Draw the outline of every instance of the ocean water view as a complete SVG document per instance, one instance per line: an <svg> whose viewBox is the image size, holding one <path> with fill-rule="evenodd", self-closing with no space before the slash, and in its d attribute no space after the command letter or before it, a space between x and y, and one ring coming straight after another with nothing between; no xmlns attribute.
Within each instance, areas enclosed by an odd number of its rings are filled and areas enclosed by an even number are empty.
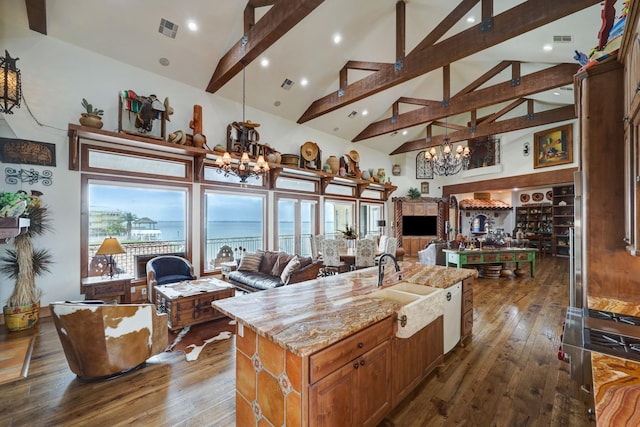
<svg viewBox="0 0 640 427"><path fill-rule="evenodd" d="M249 237L260 236L263 234L261 221L209 221L207 229L207 238L226 238ZM184 238L184 221L157 221L157 227L161 232L161 236L162 240L179 240ZM279 234L284 235L294 235L294 222L279 222ZM303 222L301 225L302 234L311 234L309 222Z"/></svg>

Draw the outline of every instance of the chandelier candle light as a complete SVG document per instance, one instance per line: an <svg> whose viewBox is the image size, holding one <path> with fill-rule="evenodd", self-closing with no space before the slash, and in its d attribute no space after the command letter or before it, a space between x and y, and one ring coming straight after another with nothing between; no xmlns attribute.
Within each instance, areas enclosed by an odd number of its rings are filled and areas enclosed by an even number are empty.
<svg viewBox="0 0 640 427"><path fill-rule="evenodd" d="M5 50L5 57L0 57L0 113L13 114L13 111L11 111L14 107L19 108L22 95L21 84L21 77L20 70L17 68L16 63L19 58L11 58L7 50Z"/></svg>
<svg viewBox="0 0 640 427"><path fill-rule="evenodd" d="M215 165L218 173L224 173L225 178L231 175L239 176L241 184L246 184L247 180L252 177L259 179L260 175L264 174L270 169L267 161L265 161L263 155L259 155L258 159L252 168L249 164L250 160L247 152L243 153L241 158L238 163L234 163L229 153L225 152L223 156L219 156L216 158Z"/></svg>
<svg viewBox="0 0 640 427"><path fill-rule="evenodd" d="M468 146L462 147L462 145L458 145L455 152L455 156L453 153L453 147L448 138L445 137L441 146L442 155L438 157L435 147L431 147L431 150L425 152L425 159L431 163L434 173L440 176L448 176L457 174L459 171L468 169L469 161L470 151Z"/></svg>

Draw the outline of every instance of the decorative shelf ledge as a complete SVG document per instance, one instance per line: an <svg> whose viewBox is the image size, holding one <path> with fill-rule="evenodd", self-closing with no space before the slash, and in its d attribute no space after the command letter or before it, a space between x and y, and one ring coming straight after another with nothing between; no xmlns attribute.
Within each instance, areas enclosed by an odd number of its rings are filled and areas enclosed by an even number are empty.
<svg viewBox="0 0 640 427"><path fill-rule="evenodd" d="M9 239L18 236L18 235L26 233L30 224L30 220L26 218L0 218L0 243L5 243Z"/></svg>

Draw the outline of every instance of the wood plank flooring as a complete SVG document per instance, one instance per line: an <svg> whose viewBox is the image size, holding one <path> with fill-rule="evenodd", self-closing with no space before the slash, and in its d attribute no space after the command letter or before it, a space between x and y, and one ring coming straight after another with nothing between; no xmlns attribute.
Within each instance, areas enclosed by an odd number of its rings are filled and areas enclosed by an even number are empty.
<svg viewBox="0 0 640 427"><path fill-rule="evenodd" d="M569 381L568 364L558 361L556 356L565 308L568 303L568 258L547 257L538 262L536 278L502 279L478 279L474 288L474 335L465 347L458 347L445 358L445 364L424 381L402 404L383 421L380 427L424 426L591 426L583 403L571 397L573 388ZM165 353L151 359L143 369L107 382L87 384L79 383L69 369L51 319L46 317L31 331L7 334L2 326L0 342L10 341L32 334L36 336L28 377L0 385L0 426L63 425L67 426L138 425L171 426L235 426L235 382L234 339L216 342L206 347L197 362L186 362L182 353Z"/></svg>

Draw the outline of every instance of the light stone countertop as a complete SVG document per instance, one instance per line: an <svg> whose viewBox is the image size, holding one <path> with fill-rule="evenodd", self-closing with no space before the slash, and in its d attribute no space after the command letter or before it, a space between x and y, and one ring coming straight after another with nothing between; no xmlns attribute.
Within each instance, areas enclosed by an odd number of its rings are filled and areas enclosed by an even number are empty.
<svg viewBox="0 0 640 427"><path fill-rule="evenodd" d="M382 288L377 287L377 266L348 273L326 277L291 285L214 301L213 306L242 325L297 355L303 357L316 352L394 314L398 308L394 302L365 296ZM477 276L476 270L427 265L405 262L400 262L401 269L399 273L391 273L392 267L388 266L383 287L395 284L400 280L440 288L446 288L464 279Z"/></svg>

